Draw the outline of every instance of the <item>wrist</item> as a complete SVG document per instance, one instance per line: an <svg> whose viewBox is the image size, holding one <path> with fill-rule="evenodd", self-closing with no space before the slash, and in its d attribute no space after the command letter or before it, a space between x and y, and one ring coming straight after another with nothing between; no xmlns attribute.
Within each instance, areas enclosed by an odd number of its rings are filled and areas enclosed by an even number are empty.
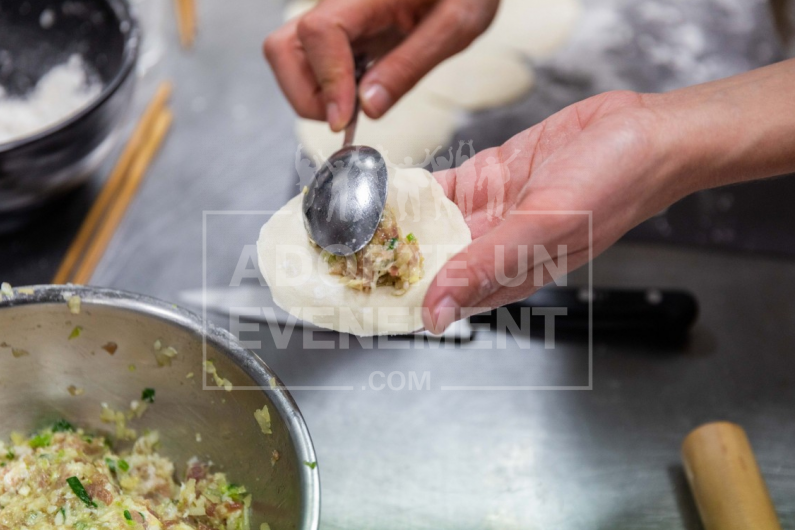
<svg viewBox="0 0 795 530"><path fill-rule="evenodd" d="M728 165L740 152L747 151L740 131L731 116L732 111L721 97L700 93L690 88L669 93L644 96L655 116L656 134L662 157L667 161L668 170L665 175L666 185L680 198L701 190L726 184L734 181L726 171Z"/></svg>
<svg viewBox="0 0 795 530"><path fill-rule="evenodd" d="M652 94L642 96L647 107L655 116L658 140L664 153L673 163L668 178L673 190L682 196L707 188L778 175L795 171L795 102L791 97L791 87L795 80L795 61L789 61L726 79L662 94Z"/></svg>
<svg viewBox="0 0 795 530"><path fill-rule="evenodd" d="M635 132L635 137L642 139L639 146L643 154L631 172L637 176L629 180L639 188L639 195L634 199L637 203L636 222L642 221L690 194L700 189L701 176L694 174L693 168L698 168L702 149L693 142L683 142L681 128L683 124L675 116L675 106L660 94L644 94L632 93L632 100L638 103L629 108L628 113L618 111L622 118L622 129Z"/></svg>

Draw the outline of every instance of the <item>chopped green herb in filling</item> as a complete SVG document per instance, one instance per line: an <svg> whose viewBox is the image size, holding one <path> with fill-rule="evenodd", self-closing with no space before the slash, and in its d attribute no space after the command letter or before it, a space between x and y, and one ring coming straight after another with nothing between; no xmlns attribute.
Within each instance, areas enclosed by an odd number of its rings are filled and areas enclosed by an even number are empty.
<svg viewBox="0 0 795 530"><path fill-rule="evenodd" d="M81 335L83 328L80 326L75 326L68 337L68 340L71 340L77 338Z"/></svg>
<svg viewBox="0 0 795 530"><path fill-rule="evenodd" d="M90 495L88 494L80 480L76 477L72 476L74 477L67 478L66 481L74 493L85 505L90 507L97 508L97 504L93 501Z"/></svg>
<svg viewBox="0 0 795 530"><path fill-rule="evenodd" d="M43 433L33 437L30 441L29 444L31 448L35 449L49 446L51 444L52 434L50 433Z"/></svg>
<svg viewBox="0 0 795 530"><path fill-rule="evenodd" d="M53 425L52 430L54 432L67 432L74 431L74 428L71 423L63 419L59 420Z"/></svg>
<svg viewBox="0 0 795 530"><path fill-rule="evenodd" d="M155 399L155 390L151 388L147 388L142 391L142 400L148 403L154 403Z"/></svg>

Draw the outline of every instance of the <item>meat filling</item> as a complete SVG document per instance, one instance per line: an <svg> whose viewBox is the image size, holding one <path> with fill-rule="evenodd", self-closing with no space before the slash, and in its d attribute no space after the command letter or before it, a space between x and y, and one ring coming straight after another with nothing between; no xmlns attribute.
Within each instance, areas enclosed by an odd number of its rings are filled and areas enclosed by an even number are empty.
<svg viewBox="0 0 795 530"><path fill-rule="evenodd" d="M395 216L391 209L386 208L380 224L369 244L352 256L344 257L336 256L324 251L322 254L329 266L329 273L338 276L350 288L368 293L377 287L392 287L394 295L400 296L406 293L411 286L423 277L423 259L416 236L412 232L404 237L399 227Z"/></svg>

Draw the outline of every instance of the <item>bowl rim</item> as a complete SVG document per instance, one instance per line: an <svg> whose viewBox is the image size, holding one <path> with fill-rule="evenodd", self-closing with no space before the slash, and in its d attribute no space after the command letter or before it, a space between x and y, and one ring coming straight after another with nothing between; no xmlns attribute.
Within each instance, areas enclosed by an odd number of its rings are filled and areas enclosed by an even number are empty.
<svg viewBox="0 0 795 530"><path fill-rule="evenodd" d="M270 387L270 380L279 378L258 355L240 345L238 339L228 331L202 319L194 313L179 306L149 296L116 289L66 284L62 285L36 285L13 288L14 296L0 295L0 310L17 306L63 304L68 297L74 295L80 296L81 303L119 308L167 321L197 335L222 352L252 379L268 397L285 423L297 454L298 472L301 485L302 519L299 530L318 530L320 517L320 488L319 465L311 468L299 462L317 462L314 446L305 421L294 399L281 383L275 388Z"/></svg>
<svg viewBox="0 0 795 530"><path fill-rule="evenodd" d="M128 0L102 0L117 17L120 25L126 23L130 25L125 37L121 66L109 83L105 85L99 95L75 112L71 114L64 119L29 135L0 144L0 154L4 154L27 146L59 132L75 124L94 111L109 99L127 79L134 69L137 62L140 48L141 36L138 21Z"/></svg>

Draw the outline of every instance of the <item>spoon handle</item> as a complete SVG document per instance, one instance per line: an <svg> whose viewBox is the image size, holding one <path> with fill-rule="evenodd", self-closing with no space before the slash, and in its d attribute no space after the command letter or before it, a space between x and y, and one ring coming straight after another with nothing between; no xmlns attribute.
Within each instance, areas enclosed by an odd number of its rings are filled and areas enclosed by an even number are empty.
<svg viewBox="0 0 795 530"><path fill-rule="evenodd" d="M361 107L359 92L359 85L367 69L368 61L366 55L358 55L354 58L355 68L355 77L356 89L353 114L351 119L345 129L343 148L353 146L355 134Z"/></svg>

